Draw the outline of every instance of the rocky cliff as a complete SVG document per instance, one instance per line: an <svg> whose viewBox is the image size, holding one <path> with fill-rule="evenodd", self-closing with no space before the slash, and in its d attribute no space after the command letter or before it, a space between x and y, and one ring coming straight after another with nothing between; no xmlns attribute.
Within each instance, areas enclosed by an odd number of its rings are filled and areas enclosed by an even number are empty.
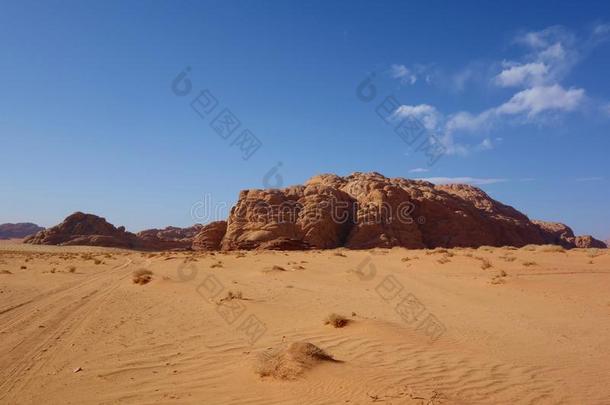
<svg viewBox="0 0 610 405"><path fill-rule="evenodd" d="M169 227L162 230L154 229L141 232L136 235L125 231L123 227L116 228L101 218L88 214L76 213L67 218L62 224L41 232L29 239L27 243L58 244L79 244L155 250L178 249L210 250L269 249L289 250L314 248L319 249L342 247L357 249L380 247L432 248L441 247L522 246L529 244L557 244L567 248L582 247L605 247L604 243L586 235L577 237L568 226L558 223L531 220L519 211L493 199L479 188L467 185L437 185L424 181L385 177L377 173L356 173L343 177L331 174L315 176L302 185L279 189L242 191L227 220L186 228Z"/></svg>
<svg viewBox="0 0 610 405"><path fill-rule="evenodd" d="M34 234L45 229L35 224L31 223L7 223L3 224L0 224L0 239L23 238Z"/></svg>

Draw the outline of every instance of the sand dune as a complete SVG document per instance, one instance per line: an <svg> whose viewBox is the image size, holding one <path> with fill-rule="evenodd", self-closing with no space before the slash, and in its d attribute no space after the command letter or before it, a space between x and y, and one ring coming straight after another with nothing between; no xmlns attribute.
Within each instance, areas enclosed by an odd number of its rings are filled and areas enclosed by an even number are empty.
<svg viewBox="0 0 610 405"><path fill-rule="evenodd" d="M606 250L563 250L549 247L414 250L396 249L305 251L299 252L147 253L101 248L37 246L0 242L0 404L58 403L354 404L610 404L610 304L610 253ZM309 342L338 360L309 363L294 379L283 380L255 372L261 353L282 349L295 342ZM340 329L324 322L331 313L342 314L350 321ZM134 271L152 271L149 283L133 283Z"/></svg>

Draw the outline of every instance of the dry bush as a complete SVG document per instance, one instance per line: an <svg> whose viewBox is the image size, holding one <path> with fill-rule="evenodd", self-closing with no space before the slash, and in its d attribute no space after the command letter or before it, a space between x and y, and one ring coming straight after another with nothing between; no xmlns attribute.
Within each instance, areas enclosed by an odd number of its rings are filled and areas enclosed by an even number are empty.
<svg viewBox="0 0 610 405"><path fill-rule="evenodd" d="M323 362L338 362L333 357L322 349L308 342L296 342L278 349L270 349L259 354L255 367L255 372L262 377L270 377L281 380L291 380L295 379L309 369Z"/></svg>
<svg viewBox="0 0 610 405"><path fill-rule="evenodd" d="M434 248L436 249L426 251L425 253L426 255L439 254L448 254L449 252L447 249L443 248Z"/></svg>
<svg viewBox="0 0 610 405"><path fill-rule="evenodd" d="M24 270L27 269L27 266L23 265L19 267L21 268L20 269Z"/></svg>
<svg viewBox="0 0 610 405"><path fill-rule="evenodd" d="M448 257L447 254L436 261L440 264L445 264L451 262Z"/></svg>
<svg viewBox="0 0 610 405"><path fill-rule="evenodd" d="M556 252L565 253L566 251L564 247L559 245L545 245L546 246L542 246L540 249L541 252Z"/></svg>
<svg viewBox="0 0 610 405"><path fill-rule="evenodd" d="M103 263L102 261L98 259L94 259L94 263L95 265L99 265Z"/></svg>
<svg viewBox="0 0 610 405"><path fill-rule="evenodd" d="M484 259L481 264L481 268L484 270L492 267L492 265L489 260L485 259Z"/></svg>
<svg viewBox="0 0 610 405"><path fill-rule="evenodd" d="M537 265L537 263L533 261L524 261L522 264L527 267Z"/></svg>
<svg viewBox="0 0 610 405"><path fill-rule="evenodd" d="M587 250L587 256L591 258L594 258L598 256L602 255L602 254L599 249L595 248L592 248Z"/></svg>
<svg viewBox="0 0 610 405"><path fill-rule="evenodd" d="M69 265L68 270L70 273L74 273L76 271L76 267L74 266L70 266Z"/></svg>
<svg viewBox="0 0 610 405"><path fill-rule="evenodd" d="M0 274L14 274L8 270L2 270L1 269Z"/></svg>
<svg viewBox="0 0 610 405"><path fill-rule="evenodd" d="M224 298L220 299L220 302L227 301L236 300L234 299L240 300L244 299L241 291L237 291L233 292L234 291L229 290Z"/></svg>
<svg viewBox="0 0 610 405"><path fill-rule="evenodd" d="M135 284L138 284L143 285L149 283L152 279L153 272L149 270L145 269L140 269L135 271L134 271L132 279Z"/></svg>
<svg viewBox="0 0 610 405"><path fill-rule="evenodd" d="M509 256L505 255L503 256L499 256L499 258L505 261L510 262L514 262L516 259L517 258L513 256Z"/></svg>
<svg viewBox="0 0 610 405"><path fill-rule="evenodd" d="M476 259L481 261L481 269L483 269L484 270L492 267L492 265L490 261L488 259L480 257L476 257L478 258Z"/></svg>
<svg viewBox="0 0 610 405"><path fill-rule="evenodd" d="M341 257L347 257L344 253L340 252L334 252L333 255Z"/></svg>
<svg viewBox="0 0 610 405"><path fill-rule="evenodd" d="M326 325L330 325L329 324L336 328L341 328L347 325L350 321L349 319L341 315L334 313L329 314L324 321L325 326Z"/></svg>
<svg viewBox="0 0 610 405"><path fill-rule="evenodd" d="M462 254L464 255L462 256L469 257L473 257L473 254L471 252L467 252Z"/></svg>
<svg viewBox="0 0 610 405"><path fill-rule="evenodd" d="M524 246L520 249L527 251L536 251L537 249L537 245L530 244L525 246Z"/></svg>
<svg viewBox="0 0 610 405"><path fill-rule="evenodd" d="M214 268L222 268L223 266L224 265L220 262L218 262L213 264L209 267Z"/></svg>

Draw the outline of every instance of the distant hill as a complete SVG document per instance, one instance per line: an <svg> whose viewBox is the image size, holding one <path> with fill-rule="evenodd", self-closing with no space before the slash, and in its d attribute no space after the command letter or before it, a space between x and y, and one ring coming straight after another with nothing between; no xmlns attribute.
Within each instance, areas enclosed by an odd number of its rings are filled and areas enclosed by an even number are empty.
<svg viewBox="0 0 610 405"><path fill-rule="evenodd" d="M32 223L6 223L4 224L0 224L0 239L23 238L35 234L40 231L44 230L44 228Z"/></svg>

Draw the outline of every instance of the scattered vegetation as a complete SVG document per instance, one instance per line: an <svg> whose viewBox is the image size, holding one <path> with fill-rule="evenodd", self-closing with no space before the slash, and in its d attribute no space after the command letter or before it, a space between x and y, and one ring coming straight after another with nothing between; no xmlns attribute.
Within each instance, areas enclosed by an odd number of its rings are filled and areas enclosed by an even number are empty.
<svg viewBox="0 0 610 405"><path fill-rule="evenodd" d="M0 274L14 274L8 270L2 270L1 269Z"/></svg>
<svg viewBox="0 0 610 405"><path fill-rule="evenodd" d="M74 273L76 271L76 267L74 266L70 266L69 265L68 270L70 273Z"/></svg>
<svg viewBox="0 0 610 405"><path fill-rule="evenodd" d="M486 269L493 267L491 263L488 259L478 256L473 257L477 260L479 260L481 263L481 269L485 270Z"/></svg>
<svg viewBox="0 0 610 405"><path fill-rule="evenodd" d="M239 300L240 300L244 299L241 291L237 291L233 292L234 291L229 290L224 298L220 299L220 302L226 301Z"/></svg>
<svg viewBox="0 0 610 405"><path fill-rule="evenodd" d="M136 284L144 285L145 284L149 283L152 279L153 272L149 270L145 269L140 269L135 271L134 271L132 280Z"/></svg>
<svg viewBox="0 0 610 405"><path fill-rule="evenodd" d="M444 256L438 259L437 262L440 264L445 264L450 262L449 257L448 255L444 255Z"/></svg>
<svg viewBox="0 0 610 405"><path fill-rule="evenodd" d="M599 249L595 248L594 248L587 250L587 256L591 258L594 258L598 256L602 255L602 254Z"/></svg>
<svg viewBox="0 0 610 405"><path fill-rule="evenodd" d="M341 257L347 257L344 253L340 252L334 252L333 255Z"/></svg>
<svg viewBox="0 0 610 405"><path fill-rule="evenodd" d="M21 268L20 269L24 270L27 269L27 266L23 265L19 267Z"/></svg>
<svg viewBox="0 0 610 405"><path fill-rule="evenodd" d="M335 328L341 328L347 325L350 321L349 319L341 315L334 313L329 314L324 321L325 326L326 325L331 325Z"/></svg>
<svg viewBox="0 0 610 405"><path fill-rule="evenodd" d="M94 259L94 263L95 265L99 265L103 263L102 261L98 259Z"/></svg>
<svg viewBox="0 0 610 405"><path fill-rule="evenodd" d="M534 261L525 261L522 263L524 267L534 266L538 264Z"/></svg>
<svg viewBox="0 0 610 405"><path fill-rule="evenodd" d="M271 349L261 353L258 357L255 366L255 372L262 377L270 377L282 380L291 380L295 379L307 370L322 362L338 362L333 357L322 349L308 342L296 342L278 349Z"/></svg>
<svg viewBox="0 0 610 405"><path fill-rule="evenodd" d="M543 252L557 252L566 253L566 251L564 247L559 245L546 245L542 247L541 247L540 251Z"/></svg>

